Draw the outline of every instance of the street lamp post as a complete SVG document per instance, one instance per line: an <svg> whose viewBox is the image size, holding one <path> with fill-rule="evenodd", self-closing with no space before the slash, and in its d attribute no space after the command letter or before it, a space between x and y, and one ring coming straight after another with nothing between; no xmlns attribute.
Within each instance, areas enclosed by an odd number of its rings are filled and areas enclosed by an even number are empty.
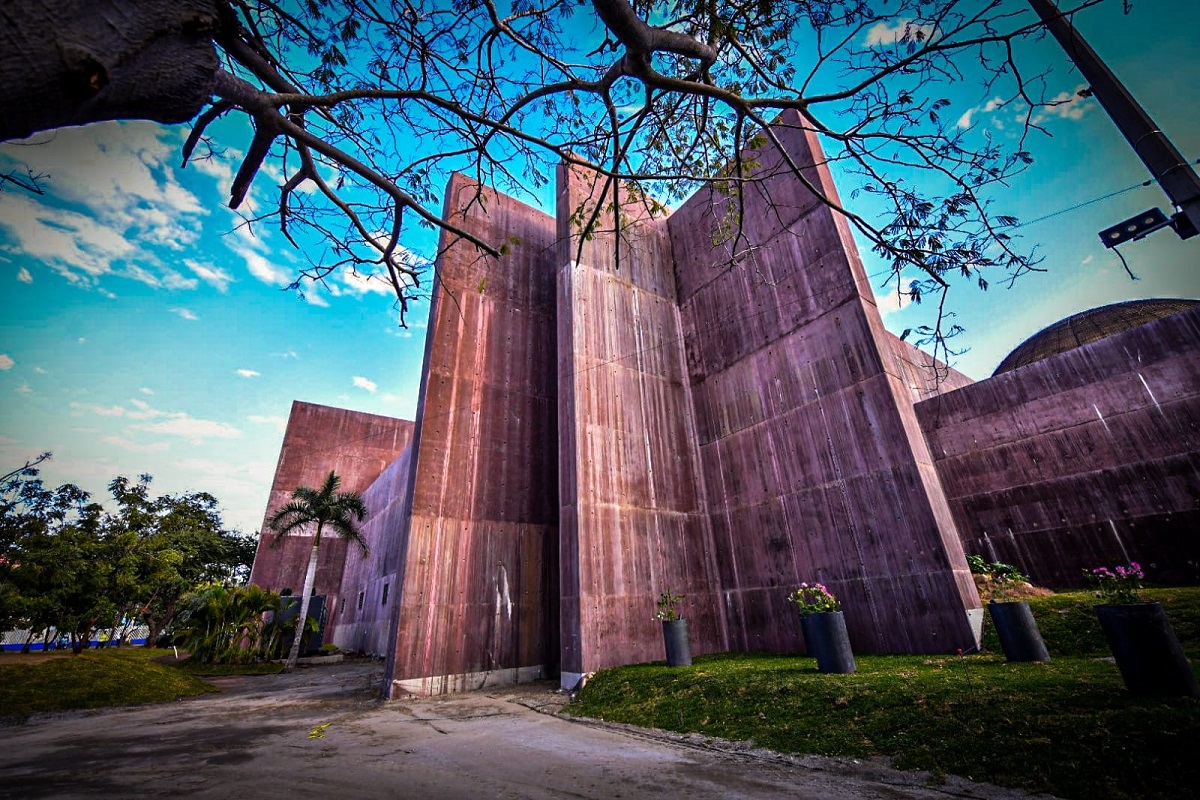
<svg viewBox="0 0 1200 800"><path fill-rule="evenodd" d="M1100 58L1076 29L1070 19L1060 11L1052 0L1029 0L1030 4L1088 82L1093 94L1149 170L1178 211L1169 222L1181 238L1188 238L1200 231L1200 177L1140 104Z"/></svg>

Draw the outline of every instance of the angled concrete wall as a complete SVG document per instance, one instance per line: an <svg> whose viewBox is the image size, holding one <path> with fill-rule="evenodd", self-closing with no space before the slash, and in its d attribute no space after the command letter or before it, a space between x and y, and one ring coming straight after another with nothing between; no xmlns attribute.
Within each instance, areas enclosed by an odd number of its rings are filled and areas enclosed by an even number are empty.
<svg viewBox="0 0 1200 800"><path fill-rule="evenodd" d="M664 658L661 624L654 619L658 594L668 590L685 596L680 609L689 626L693 650L700 653L726 649L713 551L686 372L670 242L664 219L653 218L642 201L625 196L619 218L612 212L606 181L592 170L563 165L558 175L558 372L560 391L560 510L562 683L569 687L581 675L605 667ZM596 229L582 234L599 203Z"/></svg>
<svg viewBox="0 0 1200 800"><path fill-rule="evenodd" d="M334 636L329 640L343 650L382 656L387 653L397 626L400 570L403 563L403 539L398 533L406 528L410 505L408 492L411 484L412 448L408 447L362 494L368 510L368 517L361 529L369 549L368 555L355 546L348 549L336 611L331 618L336 624ZM414 426L409 422L409 441Z"/></svg>
<svg viewBox="0 0 1200 800"><path fill-rule="evenodd" d="M1084 569L1136 560L1145 565L1151 580L1193 582L1200 580L1200 425L1200 310L1194 309L1147 324L920 403L917 409L968 551L1022 566L1041 585L1081 586Z"/></svg>
<svg viewBox="0 0 1200 800"><path fill-rule="evenodd" d="M412 422L382 416L296 401L292 405L264 518L263 530L268 532L267 523L276 510L290 500L292 491L299 486L318 487L331 469L342 478L341 491L364 492L408 444L412 428ZM311 531L298 531L272 547L275 536L269 533L261 537L250 577L250 582L278 591L287 588L298 594L302 589L312 545ZM338 602L347 552L346 542L336 537L323 536L315 582L316 593L331 597L327 619L334 624L334 629L327 628L327 636L334 635L340 609Z"/></svg>
<svg viewBox="0 0 1200 800"><path fill-rule="evenodd" d="M746 156L761 182L751 184L742 200L703 189L667 219L678 275L678 296L701 456L731 647L786 652L801 646L797 616L784 598L800 580L825 582L843 601L852 641L858 652L946 652L975 643L967 609L978 618L979 604L949 510L911 406L911 384L882 325L845 219L821 202L805 182L836 200L837 194L813 134L791 113L772 128L794 164L804 169L801 182L774 143Z"/></svg>
<svg viewBox="0 0 1200 800"><path fill-rule="evenodd" d="M472 245L443 233L427 338L405 528L397 532L402 542L397 628L386 666L392 694L410 691L428 694L552 675L557 672L558 523L554 273L551 265L556 226L550 216L456 175L447 189L446 214L452 222L494 244L509 243L512 253L500 261L480 254Z"/></svg>

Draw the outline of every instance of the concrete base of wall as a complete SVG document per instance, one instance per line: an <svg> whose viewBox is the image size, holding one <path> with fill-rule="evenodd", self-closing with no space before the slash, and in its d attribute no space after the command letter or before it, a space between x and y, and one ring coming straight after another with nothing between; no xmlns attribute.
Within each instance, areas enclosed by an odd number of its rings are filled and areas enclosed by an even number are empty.
<svg viewBox="0 0 1200 800"><path fill-rule="evenodd" d="M982 639L982 631L984 620L984 610L982 607L965 609L969 625L973 635L976 649L980 647Z"/></svg>
<svg viewBox="0 0 1200 800"><path fill-rule="evenodd" d="M393 680L390 695L393 698L407 694L424 696L444 694L454 692L473 691L496 686L503 686L542 680L553 676L543 664L518 668L510 668L481 672L476 672L398 680Z"/></svg>
<svg viewBox="0 0 1200 800"><path fill-rule="evenodd" d="M589 676L594 673L566 672L560 672L560 686L563 690L570 691L581 688L580 684Z"/></svg>

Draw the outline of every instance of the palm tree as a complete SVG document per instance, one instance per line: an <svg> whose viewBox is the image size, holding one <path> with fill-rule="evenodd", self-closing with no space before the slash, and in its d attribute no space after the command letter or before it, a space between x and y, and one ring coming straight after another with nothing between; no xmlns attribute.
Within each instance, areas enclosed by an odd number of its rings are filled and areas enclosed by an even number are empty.
<svg viewBox="0 0 1200 800"><path fill-rule="evenodd" d="M269 527L277 534L270 546L275 547L286 534L296 529L315 523L316 529L302 593L296 631L284 671L291 672L297 663L318 561L318 550L323 532L327 528L332 532L356 543L366 556L368 550L366 542L356 523L365 519L367 510L361 495L355 492L337 492L341 479L332 469L319 489L303 486L296 488L292 495L292 500L278 510L269 521Z"/></svg>

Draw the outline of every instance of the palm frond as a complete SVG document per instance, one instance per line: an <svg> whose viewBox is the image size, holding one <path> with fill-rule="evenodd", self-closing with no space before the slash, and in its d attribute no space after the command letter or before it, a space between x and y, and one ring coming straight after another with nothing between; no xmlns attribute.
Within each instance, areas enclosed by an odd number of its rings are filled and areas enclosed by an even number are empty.
<svg viewBox="0 0 1200 800"><path fill-rule="evenodd" d="M355 542L366 554L368 550L365 539L355 523L366 519L368 511L361 495L355 492L337 492L342 479L331 469L319 489L305 486L297 487L292 494L292 499L273 514L267 525L277 534L270 546L274 547L285 534L305 525L316 524L319 532L326 526L337 535Z"/></svg>

